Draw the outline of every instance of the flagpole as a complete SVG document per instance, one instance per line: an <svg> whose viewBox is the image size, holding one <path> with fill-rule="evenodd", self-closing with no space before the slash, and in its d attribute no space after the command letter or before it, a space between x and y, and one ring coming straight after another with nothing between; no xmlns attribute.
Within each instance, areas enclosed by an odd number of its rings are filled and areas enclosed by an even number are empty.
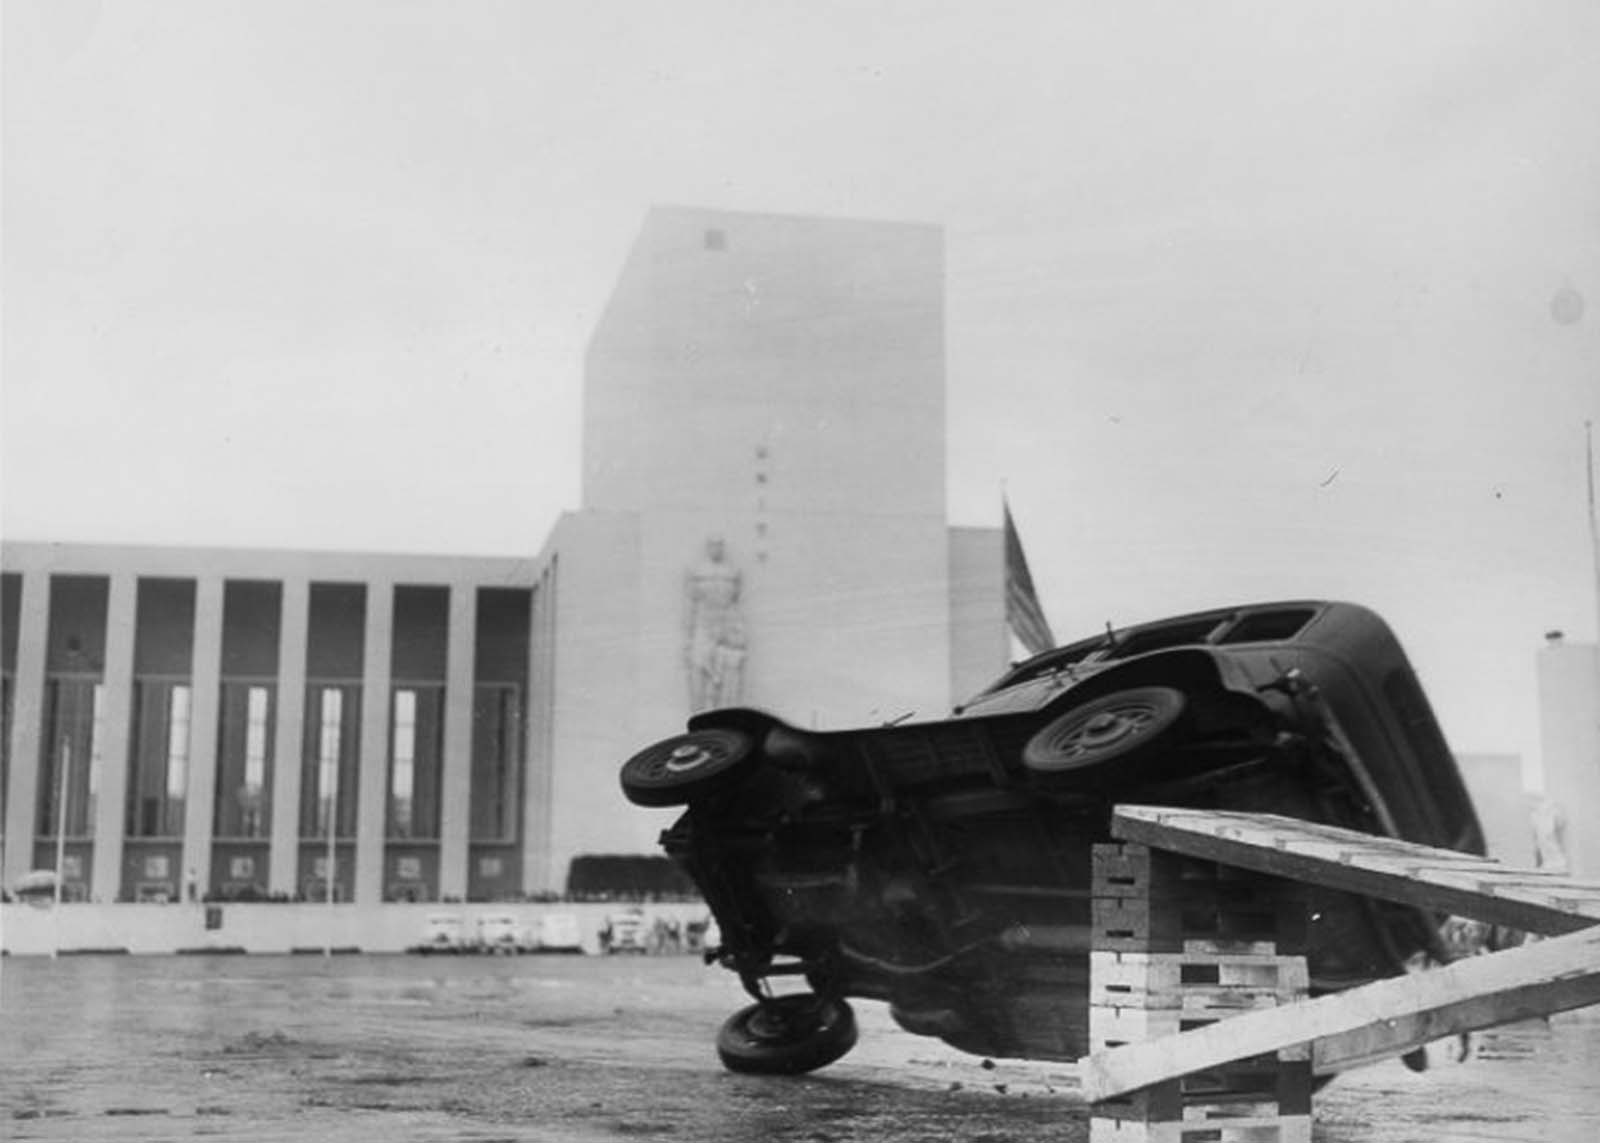
<svg viewBox="0 0 1600 1143"><path fill-rule="evenodd" d="M339 788L342 766L342 757L336 756L328 808L327 836L325 860L326 864L325 889L326 921L324 956L331 957L333 952L335 917L334 905L335 901L337 815L339 806Z"/></svg>
<svg viewBox="0 0 1600 1143"><path fill-rule="evenodd" d="M58 785L58 799L55 847L55 878L52 915L54 934L52 957L59 958L61 949L61 911L64 895L64 866L67 819L67 804L71 791L71 770L72 760L70 731L63 732L60 753L61 772Z"/></svg>

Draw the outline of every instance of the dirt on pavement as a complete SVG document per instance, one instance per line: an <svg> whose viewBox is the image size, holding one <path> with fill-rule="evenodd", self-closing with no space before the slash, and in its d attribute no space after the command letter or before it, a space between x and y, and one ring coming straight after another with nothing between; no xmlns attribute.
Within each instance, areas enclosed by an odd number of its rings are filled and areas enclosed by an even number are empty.
<svg viewBox="0 0 1600 1143"><path fill-rule="evenodd" d="M319 1141L587 1141L652 1138L718 1143L766 1140L824 1143L849 1140L1027 1143L1087 1140L1088 1118L1071 1065L982 1060L894 1028L880 1004L860 1003L861 1044L844 1060L808 1077L777 1079L731 1075L716 1060L713 1038L720 1021L747 1001L733 976L690 957L366 957L7 958L0 967L0 1137L19 1140L163 1140L183 1138ZM1480 1036L1476 1060L1417 1075L1389 1062L1341 1078L1317 1098L1317 1140L1587 1143L1600 1137L1600 1015L1591 1011Z"/></svg>

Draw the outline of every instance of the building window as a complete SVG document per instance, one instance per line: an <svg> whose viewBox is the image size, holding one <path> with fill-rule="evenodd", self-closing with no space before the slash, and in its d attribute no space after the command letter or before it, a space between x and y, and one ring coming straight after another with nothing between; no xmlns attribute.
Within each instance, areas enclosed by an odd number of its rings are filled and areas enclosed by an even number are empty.
<svg viewBox="0 0 1600 1143"><path fill-rule="evenodd" d="M126 824L128 836L146 838L179 837L183 835L190 752L191 689L187 682L142 679L135 682L134 750L129 781Z"/></svg>
<svg viewBox="0 0 1600 1143"><path fill-rule="evenodd" d="M54 838L61 827L69 838L93 836L95 801L98 791L102 686L90 679L70 677L50 678L47 690L46 734L41 746L41 764L39 771L37 835Z"/></svg>
<svg viewBox="0 0 1600 1143"><path fill-rule="evenodd" d="M336 689L324 689L318 723L317 780L315 795L317 804L315 834L326 838L334 829L333 823L338 809L339 775L342 750L342 693Z"/></svg>
<svg viewBox="0 0 1600 1143"><path fill-rule="evenodd" d="M248 696L245 765L245 790L253 800L259 800L263 794L267 762L266 746L267 732L268 691L263 687L251 687Z"/></svg>
<svg viewBox="0 0 1600 1143"><path fill-rule="evenodd" d="M13 679L11 675L0 676L0 829L6 819L7 793L9 788L10 750L13 698Z"/></svg>
<svg viewBox="0 0 1600 1143"><path fill-rule="evenodd" d="M262 838L270 834L270 791L272 760L274 690L264 683L230 682L223 683L216 800L216 837Z"/></svg>
<svg viewBox="0 0 1600 1143"><path fill-rule="evenodd" d="M330 819L335 811L338 788L337 779L341 752L342 710L342 695L337 689L324 689L319 721L317 760L318 770L317 793L319 831L326 836Z"/></svg>
<svg viewBox="0 0 1600 1143"><path fill-rule="evenodd" d="M399 690L395 696L392 735L393 762L391 776L391 819L389 831L390 836L409 838L413 836L414 787L415 782L416 692L411 690Z"/></svg>
<svg viewBox="0 0 1600 1143"><path fill-rule="evenodd" d="M91 836L94 831L94 821L97 813L98 797L103 773L104 713L104 684L95 683L91 693L91 707L90 758L87 779L87 799L86 812L88 820L84 833Z"/></svg>
<svg viewBox="0 0 1600 1143"><path fill-rule="evenodd" d="M360 711L360 687L349 684L311 684L308 688L305 725L306 739L303 764L300 833L303 838L327 838L331 823L337 837L354 837L356 830Z"/></svg>
<svg viewBox="0 0 1600 1143"><path fill-rule="evenodd" d="M439 800L441 779L443 691L439 686L400 686L395 689L391 707L388 836L397 839L433 839L439 836Z"/></svg>
<svg viewBox="0 0 1600 1143"><path fill-rule="evenodd" d="M523 730L519 687L507 684L485 684L475 687L473 720L470 819L471 841L510 842L516 839L519 804L517 777L521 767Z"/></svg>
<svg viewBox="0 0 1600 1143"><path fill-rule="evenodd" d="M169 801L181 801L187 788L189 756L190 716L190 687L172 687L168 703L168 724L170 728L167 747L166 792Z"/></svg>

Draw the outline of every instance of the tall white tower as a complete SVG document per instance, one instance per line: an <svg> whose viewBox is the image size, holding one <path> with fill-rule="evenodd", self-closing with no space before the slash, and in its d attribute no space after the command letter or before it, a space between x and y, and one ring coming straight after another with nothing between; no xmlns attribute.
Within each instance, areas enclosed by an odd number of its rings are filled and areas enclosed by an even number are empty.
<svg viewBox="0 0 1600 1143"><path fill-rule="evenodd" d="M942 231L932 226L662 208L650 211L591 341L586 367L581 510L564 517L544 550L558 601L550 680L552 791L562 819L550 823L553 871L572 853L651 849L661 823L620 800L614 770L633 750L681 729L699 693L693 681L714 643L734 682L714 698L765 708L798 724L834 729L905 716L934 718L1005 663L1000 530L949 527L946 515L946 423ZM697 625L695 603L710 591L722 613L713 630ZM731 608L736 635L718 643ZM596 838L596 820L612 833L610 845Z"/></svg>
<svg viewBox="0 0 1600 1143"><path fill-rule="evenodd" d="M662 709L681 713L679 669L684 577L715 538L740 579L746 646L742 698L802 721L844 726L872 718L942 711L950 702L950 576L945 484L946 422L941 231L928 226L659 209L650 213L590 345L585 392L583 511L632 514L639 520L645 652L663 655L651 678L669 679Z"/></svg>

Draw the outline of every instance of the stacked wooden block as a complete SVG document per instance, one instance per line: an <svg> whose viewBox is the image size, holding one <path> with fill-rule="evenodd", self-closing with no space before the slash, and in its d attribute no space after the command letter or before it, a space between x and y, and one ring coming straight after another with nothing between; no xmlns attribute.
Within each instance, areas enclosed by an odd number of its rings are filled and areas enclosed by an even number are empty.
<svg viewBox="0 0 1600 1143"><path fill-rule="evenodd" d="M1294 882L1130 844L1094 847L1089 1050L1099 1052L1180 1032L1250 1010L1286 1004L1307 996L1306 948L1307 926L1304 886ZM1308 1048L1243 1060L1161 1083L1091 1105L1091 1143L1309 1143L1312 1063Z"/></svg>

